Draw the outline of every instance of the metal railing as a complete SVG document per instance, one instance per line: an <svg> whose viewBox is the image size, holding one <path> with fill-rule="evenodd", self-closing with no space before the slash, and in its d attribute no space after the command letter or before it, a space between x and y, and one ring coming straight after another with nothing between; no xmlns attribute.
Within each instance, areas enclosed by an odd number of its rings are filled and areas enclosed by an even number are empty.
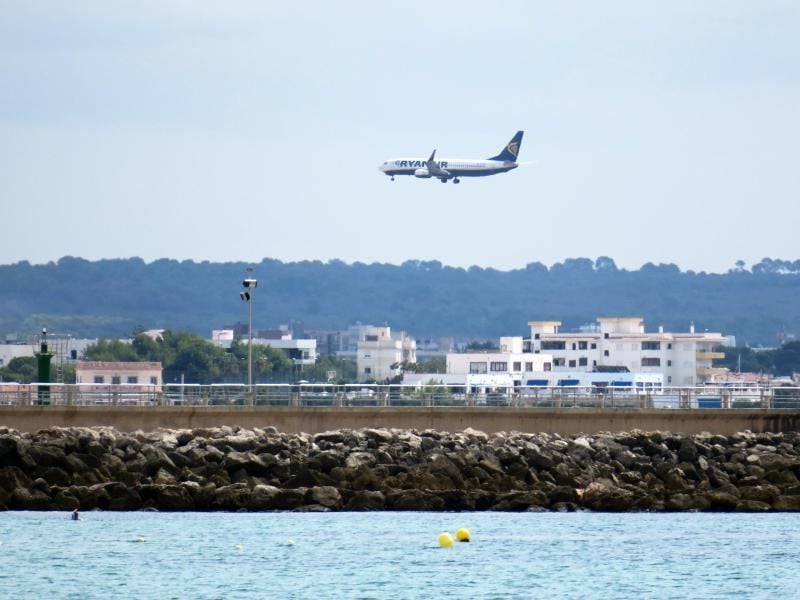
<svg viewBox="0 0 800 600"><path fill-rule="evenodd" d="M16 384L0 383L0 405L21 406L49 405L58 406L152 407L161 406L277 406L310 407L478 407L632 409L800 409L800 387L740 387L714 386L661 388L552 386L470 387L453 385L293 384L260 384L249 387L244 384L170 384L161 386L130 384Z"/></svg>

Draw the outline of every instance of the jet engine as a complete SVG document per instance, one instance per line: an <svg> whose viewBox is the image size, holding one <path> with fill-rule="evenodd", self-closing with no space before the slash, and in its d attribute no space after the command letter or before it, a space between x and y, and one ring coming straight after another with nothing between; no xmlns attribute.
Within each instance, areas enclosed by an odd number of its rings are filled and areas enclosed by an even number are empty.
<svg viewBox="0 0 800 600"><path fill-rule="evenodd" d="M432 176L427 168L419 168L414 171L414 176L418 178L429 178Z"/></svg>

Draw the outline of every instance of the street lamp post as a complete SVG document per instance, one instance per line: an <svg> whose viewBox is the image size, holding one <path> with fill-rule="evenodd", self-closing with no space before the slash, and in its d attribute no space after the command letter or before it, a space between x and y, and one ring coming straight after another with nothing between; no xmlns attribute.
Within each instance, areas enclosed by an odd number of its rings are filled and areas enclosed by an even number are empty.
<svg viewBox="0 0 800 600"><path fill-rule="evenodd" d="M253 269L248 267L246 270L246 276L243 282L244 291L240 292L240 297L248 306L248 394L250 397L250 402L254 403L253 392L252 352L253 340L252 326L253 298L254 290L257 286L257 280L251 277Z"/></svg>

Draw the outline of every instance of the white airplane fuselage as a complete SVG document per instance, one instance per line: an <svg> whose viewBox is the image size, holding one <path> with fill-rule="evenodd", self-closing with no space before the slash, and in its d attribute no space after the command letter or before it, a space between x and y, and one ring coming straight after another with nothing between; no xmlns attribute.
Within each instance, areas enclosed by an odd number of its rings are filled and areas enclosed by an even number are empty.
<svg viewBox="0 0 800 600"><path fill-rule="evenodd" d="M461 177L479 177L493 175L510 171L518 167L517 159L521 145L524 132L519 130L497 155L484 159L435 159L436 150L433 151L428 159L420 158L398 158L385 161L378 169L393 180L396 175L406 175L424 179L436 178L445 183L450 180L457 184Z"/></svg>
<svg viewBox="0 0 800 600"><path fill-rule="evenodd" d="M462 159L453 159L443 158L435 161L439 168L444 169L454 177L476 177L492 175L507 172L518 167L517 163L509 161ZM426 158L398 158L386 161L378 168L388 176L407 175L423 178L436 177L428 172Z"/></svg>

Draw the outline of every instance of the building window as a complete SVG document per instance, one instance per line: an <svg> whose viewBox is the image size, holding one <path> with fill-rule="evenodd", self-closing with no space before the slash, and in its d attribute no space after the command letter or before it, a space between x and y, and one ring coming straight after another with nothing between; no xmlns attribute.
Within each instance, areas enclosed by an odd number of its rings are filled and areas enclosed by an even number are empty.
<svg viewBox="0 0 800 600"><path fill-rule="evenodd" d="M672 349L672 343L668 343L667 345L667 349L670 350Z"/></svg>
<svg viewBox="0 0 800 600"><path fill-rule="evenodd" d="M659 367L661 363L659 358L652 358L643 357L641 360L641 367Z"/></svg>
<svg viewBox="0 0 800 600"><path fill-rule="evenodd" d="M154 376L151 376L150 379L150 384L153 385L157 385L158 381L158 378Z"/></svg>
<svg viewBox="0 0 800 600"><path fill-rule="evenodd" d="M667 366L670 367L672 366L672 361L670 360L667 361Z"/></svg>
<svg viewBox="0 0 800 600"><path fill-rule="evenodd" d="M513 370L516 371L521 371L522 369L521 365L523 364L520 362L514 362L513 365Z"/></svg>
<svg viewBox="0 0 800 600"><path fill-rule="evenodd" d="M576 362L573 358L572 360L569 360L569 367L571 368L575 368L576 366Z"/></svg>
<svg viewBox="0 0 800 600"><path fill-rule="evenodd" d="M364 373L368 375L371 374L372 370L371 367L365 367L364 369Z"/></svg>
<svg viewBox="0 0 800 600"><path fill-rule="evenodd" d="M541 341L541 350L565 350L566 346L564 341Z"/></svg>
<svg viewBox="0 0 800 600"><path fill-rule="evenodd" d="M121 383L121 378L122 377L114 375L116 376L112 376L112 380L111 383L115 385L117 385Z"/></svg>
<svg viewBox="0 0 800 600"><path fill-rule="evenodd" d="M130 384L138 384L138 376L128 376L127 379L127 383Z"/></svg>
<svg viewBox="0 0 800 600"><path fill-rule="evenodd" d="M535 340L539 340L540 339L540 335L541 334L537 333L533 335Z"/></svg>
<svg viewBox="0 0 800 600"><path fill-rule="evenodd" d="M591 343L590 348L594 350L595 349L597 348L597 344L595 343Z"/></svg>
<svg viewBox="0 0 800 600"><path fill-rule="evenodd" d="M588 359L585 357L581 357L578 362L578 365L581 366L588 366Z"/></svg>
<svg viewBox="0 0 800 600"><path fill-rule="evenodd" d="M104 382L104 376L96 376L98 375L94 376L94 383L97 384L103 384Z"/></svg>
<svg viewBox="0 0 800 600"><path fill-rule="evenodd" d="M563 358L554 358L553 361L553 366L559 367L561 366L565 366L565 358L561 357Z"/></svg>
<svg viewBox="0 0 800 600"><path fill-rule="evenodd" d="M470 362L469 371L472 374L487 374L487 366L486 362Z"/></svg>
<svg viewBox="0 0 800 600"><path fill-rule="evenodd" d="M507 366L507 362L504 361L500 362L490 362L490 372L507 372L508 368Z"/></svg>
<svg viewBox="0 0 800 600"><path fill-rule="evenodd" d="M578 349L581 350L586 350L588 347L588 342L584 341L579 341L578 344Z"/></svg>
<svg viewBox="0 0 800 600"><path fill-rule="evenodd" d="M525 370L529 372L533 371L533 363L531 362L526 362L525 365Z"/></svg>
<svg viewBox="0 0 800 600"><path fill-rule="evenodd" d="M545 362L543 365L543 371L547 372L551 371L552 367L551 363L549 362Z"/></svg>
<svg viewBox="0 0 800 600"><path fill-rule="evenodd" d="M610 355L608 350L604 350L604 356L607 357Z"/></svg>
<svg viewBox="0 0 800 600"><path fill-rule="evenodd" d="M660 342L656 341L643 341L641 344L641 350L660 350L661 346Z"/></svg>
<svg viewBox="0 0 800 600"><path fill-rule="evenodd" d="M572 350L576 350L577 348L576 343L572 343L571 348Z"/></svg>

